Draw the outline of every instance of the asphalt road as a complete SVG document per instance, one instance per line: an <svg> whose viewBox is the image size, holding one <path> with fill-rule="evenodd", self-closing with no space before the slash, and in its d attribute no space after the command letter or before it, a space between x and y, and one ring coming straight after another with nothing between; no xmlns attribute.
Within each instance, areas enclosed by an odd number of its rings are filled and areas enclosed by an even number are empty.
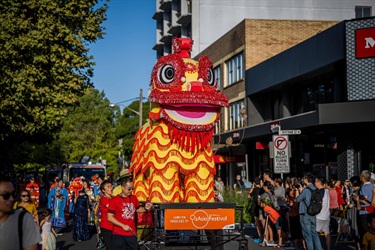
<svg viewBox="0 0 375 250"><path fill-rule="evenodd" d="M57 243L57 250L92 250L96 249L96 235L94 229L90 230L90 239L86 241L77 242L73 240L72 233L72 220L68 220L68 228L63 229L62 234L63 234L56 239ZM240 231L232 231L226 234L226 238L230 237L231 240L226 239L224 245L223 250L233 250L240 249L241 244L242 244L244 240L247 244L247 249L256 250L274 249L271 247L261 247L253 242L254 239L258 237L255 229L253 225L249 224L245 226L244 233L246 237L238 236ZM203 245L196 245L193 243L187 244L181 243L176 244L178 245L173 245L157 244L151 245L147 244L147 248L155 250L157 249L176 250L189 250L193 249L198 250L207 250L211 248L207 244ZM337 237L333 236L331 240L331 250L351 250L355 249L354 243L350 243L344 242L336 244L335 245ZM324 249L326 249L325 242L324 238L321 237L321 241ZM294 249L293 247L286 247L281 249L289 250ZM140 245L140 249L147 250L144 246ZM186 238L182 241L186 242ZM181 236L179 239L181 240Z"/></svg>
<svg viewBox="0 0 375 250"><path fill-rule="evenodd" d="M90 232L90 240L86 241L77 242L73 241L72 234L72 230L71 226L68 226L62 233L64 235L57 237L57 249L62 250L87 250L96 249L96 238L94 230ZM194 249L199 250L207 249L211 249L207 244L203 245L197 245L193 243L177 243L167 245L163 244L147 245L149 249L185 250ZM245 231L245 239L247 243L247 249L256 250L274 249L271 247L261 247L257 244L253 243L253 239L255 238L256 234L256 230L250 225L246 225ZM232 240L229 241L224 244L224 250L231 250L240 249L241 240L244 240L240 237L233 239L239 232L231 232L230 236ZM332 237L332 243L331 250L351 250L355 249L354 244L352 243L339 243L335 246L336 237ZM324 238L321 238L324 249L326 249L325 244ZM295 249L292 247L285 247L284 250ZM141 245L140 249L147 249ZM70 220L68 224L71 225L71 221Z"/></svg>

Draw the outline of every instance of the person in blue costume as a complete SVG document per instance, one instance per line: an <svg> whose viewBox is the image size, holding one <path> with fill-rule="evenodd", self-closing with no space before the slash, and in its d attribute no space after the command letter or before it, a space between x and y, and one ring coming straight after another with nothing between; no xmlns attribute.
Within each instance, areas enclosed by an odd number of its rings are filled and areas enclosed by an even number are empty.
<svg viewBox="0 0 375 250"><path fill-rule="evenodd" d="M90 215L89 202L89 198L87 194L85 193L83 189L79 191L79 195L74 199L74 207L73 230L73 240L76 241L85 241L89 239L88 219Z"/></svg>
<svg viewBox="0 0 375 250"><path fill-rule="evenodd" d="M47 203L48 208L52 210L52 215L51 219L52 225L55 231L58 233L62 230L61 229L66 227L66 223L65 219L64 212L68 198L68 192L64 185L63 181L60 179L57 183L57 185L53 188L51 190L48 195L48 205Z"/></svg>

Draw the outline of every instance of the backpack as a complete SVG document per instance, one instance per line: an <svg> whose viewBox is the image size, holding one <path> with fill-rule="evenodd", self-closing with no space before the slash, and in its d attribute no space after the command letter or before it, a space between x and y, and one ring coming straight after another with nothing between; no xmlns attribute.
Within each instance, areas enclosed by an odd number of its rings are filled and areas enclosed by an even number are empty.
<svg viewBox="0 0 375 250"><path fill-rule="evenodd" d="M18 222L18 232L19 242L20 250L24 249L23 248L23 226L22 228L23 223L23 219L25 215L28 212L25 210L23 211L21 211L20 215L19 213Z"/></svg>
<svg viewBox="0 0 375 250"><path fill-rule="evenodd" d="M307 208L307 214L311 216L315 216L315 215L319 214L322 209L322 197L321 197L318 189L316 189L314 190L308 187L306 187L311 193L311 197L309 206ZM305 203L306 205L306 202Z"/></svg>

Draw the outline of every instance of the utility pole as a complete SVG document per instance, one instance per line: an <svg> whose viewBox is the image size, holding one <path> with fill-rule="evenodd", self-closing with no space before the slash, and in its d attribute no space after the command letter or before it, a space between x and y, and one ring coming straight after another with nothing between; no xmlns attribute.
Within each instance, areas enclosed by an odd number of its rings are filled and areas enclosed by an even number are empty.
<svg viewBox="0 0 375 250"><path fill-rule="evenodd" d="M143 124L142 123L142 117L143 111L142 113L143 105L143 91L144 90L140 89L139 107L139 129L141 128Z"/></svg>

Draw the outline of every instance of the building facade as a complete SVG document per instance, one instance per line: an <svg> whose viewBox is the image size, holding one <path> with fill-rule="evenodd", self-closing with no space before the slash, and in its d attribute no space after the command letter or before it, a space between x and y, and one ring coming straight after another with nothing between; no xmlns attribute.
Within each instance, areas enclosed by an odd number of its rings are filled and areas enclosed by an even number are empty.
<svg viewBox="0 0 375 250"><path fill-rule="evenodd" d="M195 59L202 55L208 56L213 63L215 75L219 88L229 99L230 107L222 109L221 120L217 125L215 133L219 138L214 147L218 154L225 155L224 161L217 165L221 176L225 178L229 184L237 173L249 178L253 175L245 168L250 165L246 163L249 155L246 150L247 146L243 142L243 138L236 132L244 128L262 122L259 117L249 105L253 104L246 99L246 81L245 71L270 58L319 33L336 24L336 21L316 21L294 20L261 20L245 19L226 34L206 49L201 53L197 55ZM220 135L231 130L231 136L221 137ZM229 164L231 169L224 167Z"/></svg>
<svg viewBox="0 0 375 250"><path fill-rule="evenodd" d="M231 131L215 135L215 143L219 145L227 140L245 145L249 172L251 177L261 174L264 169L274 169L273 161L270 157L270 153L275 145L271 144L274 133L271 129L276 126L280 126L281 130L301 130L301 135L289 135L291 157L290 162L290 175L300 176L307 172L312 172L316 175L322 175L330 178L333 174L342 180L358 174L363 170L367 169L374 172L375 168L375 133L371 130L375 125L375 50L375 17L343 21L280 53L246 70L245 77L245 86L247 122L247 126ZM237 154L235 146L229 153L224 150L222 154ZM243 153L242 147L238 152Z"/></svg>
<svg viewBox="0 0 375 250"><path fill-rule="evenodd" d="M374 0L268 0L264 1L254 0L219 1L215 0L156 0L156 10L153 18L156 22L156 42L153 48L156 52L157 58L164 55L171 53L171 41L174 36L181 37L191 37L194 41L192 55L195 56L208 47L225 34L244 19L292 20L309 20L340 21L355 18L367 17L372 15L375 7Z"/></svg>

